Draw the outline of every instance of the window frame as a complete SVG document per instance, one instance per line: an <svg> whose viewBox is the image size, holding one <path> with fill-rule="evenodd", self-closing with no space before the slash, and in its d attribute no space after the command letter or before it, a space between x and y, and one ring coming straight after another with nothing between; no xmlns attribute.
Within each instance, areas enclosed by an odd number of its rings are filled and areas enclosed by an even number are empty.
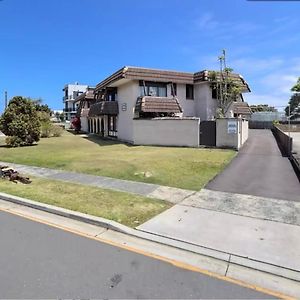
<svg viewBox="0 0 300 300"><path fill-rule="evenodd" d="M194 100L194 85L192 84L186 84L186 99L189 100ZM190 91L191 93L191 95L187 95L189 94Z"/></svg>

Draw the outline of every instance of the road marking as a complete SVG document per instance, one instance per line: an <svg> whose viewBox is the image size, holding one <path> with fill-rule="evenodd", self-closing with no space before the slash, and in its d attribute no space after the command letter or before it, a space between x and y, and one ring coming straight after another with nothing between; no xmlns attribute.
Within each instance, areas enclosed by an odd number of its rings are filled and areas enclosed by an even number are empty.
<svg viewBox="0 0 300 300"><path fill-rule="evenodd" d="M274 291L252 284L247 283L233 278L222 275L206 270L172 259L165 257L149 252L142 250L129 246L91 235L60 225L58 225L48 221L21 213L12 211L11 208L3 209L5 208L0 208L0 211L8 213L22 217L29 220L53 227L71 233L90 239L101 242L126 250L152 258L171 264L179 268L203 274L208 276L214 278L228 282L247 288L286 300L296 300L296 298Z"/></svg>

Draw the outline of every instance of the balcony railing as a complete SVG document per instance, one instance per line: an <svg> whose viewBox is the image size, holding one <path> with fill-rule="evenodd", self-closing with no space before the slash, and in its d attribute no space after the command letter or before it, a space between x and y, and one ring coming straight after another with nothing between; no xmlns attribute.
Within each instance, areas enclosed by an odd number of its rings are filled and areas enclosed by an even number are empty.
<svg viewBox="0 0 300 300"><path fill-rule="evenodd" d="M70 108L64 108L63 111L66 112L75 113L78 111L76 109Z"/></svg>
<svg viewBox="0 0 300 300"><path fill-rule="evenodd" d="M66 96L68 97L64 96L63 98L63 102L68 101L73 101L76 99L72 96Z"/></svg>

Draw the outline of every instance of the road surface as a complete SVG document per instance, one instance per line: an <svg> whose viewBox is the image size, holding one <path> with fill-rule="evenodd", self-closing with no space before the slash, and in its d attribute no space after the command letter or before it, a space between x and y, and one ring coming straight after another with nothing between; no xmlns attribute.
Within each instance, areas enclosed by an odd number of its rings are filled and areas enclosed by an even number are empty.
<svg viewBox="0 0 300 300"><path fill-rule="evenodd" d="M6 212L0 211L0 238L1 242L0 269L0 298L201 298L268 299L272 297L244 287L199 273L179 268L165 262L103 243L33 221Z"/></svg>

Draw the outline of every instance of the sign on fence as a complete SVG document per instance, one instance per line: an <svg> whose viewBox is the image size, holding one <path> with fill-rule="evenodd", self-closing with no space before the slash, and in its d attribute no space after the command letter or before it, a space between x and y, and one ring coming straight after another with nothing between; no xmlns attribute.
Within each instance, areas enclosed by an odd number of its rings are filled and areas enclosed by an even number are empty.
<svg viewBox="0 0 300 300"><path fill-rule="evenodd" d="M228 123L228 129L227 127L228 134L236 134L237 132L237 121L235 120L229 120Z"/></svg>

